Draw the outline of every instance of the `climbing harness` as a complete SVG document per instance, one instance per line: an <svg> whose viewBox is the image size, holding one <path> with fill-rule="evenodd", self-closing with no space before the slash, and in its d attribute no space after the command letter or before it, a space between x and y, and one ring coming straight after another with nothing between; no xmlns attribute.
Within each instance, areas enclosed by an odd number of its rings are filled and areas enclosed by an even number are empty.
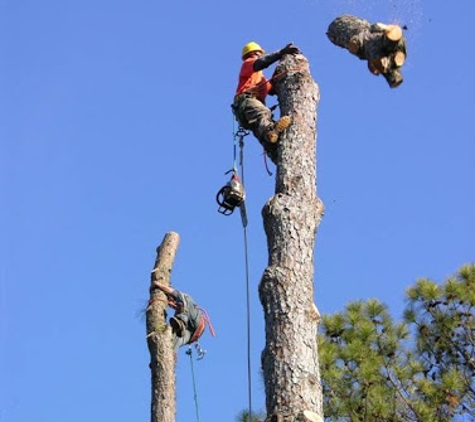
<svg viewBox="0 0 475 422"><path fill-rule="evenodd" d="M202 317L206 325L208 325L208 327L212 336L215 337L216 335L215 331L208 313L205 309L199 306L198 307L202 314Z"/></svg>
<svg viewBox="0 0 475 422"><path fill-rule="evenodd" d="M207 325L209 329L212 336L215 337L216 335L215 331L210 319L208 312L203 308L198 306L198 308L201 312L201 317L197 327L188 343L189 344L195 343L201 336L204 332Z"/></svg>

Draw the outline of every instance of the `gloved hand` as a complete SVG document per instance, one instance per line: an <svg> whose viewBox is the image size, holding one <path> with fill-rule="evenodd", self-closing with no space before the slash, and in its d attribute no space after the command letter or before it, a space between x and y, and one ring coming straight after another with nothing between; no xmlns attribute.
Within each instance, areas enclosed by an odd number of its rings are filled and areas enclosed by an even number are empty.
<svg viewBox="0 0 475 422"><path fill-rule="evenodd" d="M292 43L290 43L280 50L281 57L282 56L286 54L300 54L300 50Z"/></svg>

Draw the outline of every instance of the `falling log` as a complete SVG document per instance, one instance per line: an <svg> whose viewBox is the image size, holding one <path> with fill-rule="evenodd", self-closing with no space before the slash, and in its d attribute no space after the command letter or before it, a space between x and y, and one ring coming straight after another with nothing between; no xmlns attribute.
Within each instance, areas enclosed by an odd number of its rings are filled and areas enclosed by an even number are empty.
<svg viewBox="0 0 475 422"><path fill-rule="evenodd" d="M328 27L327 35L332 43L348 50L359 58L368 62L368 68L371 73L375 75L383 75L391 88L399 86L403 81L402 73L400 68L404 63L406 59L406 43L402 28L398 25L378 23L372 24L367 21L352 15L342 15L334 20Z"/></svg>

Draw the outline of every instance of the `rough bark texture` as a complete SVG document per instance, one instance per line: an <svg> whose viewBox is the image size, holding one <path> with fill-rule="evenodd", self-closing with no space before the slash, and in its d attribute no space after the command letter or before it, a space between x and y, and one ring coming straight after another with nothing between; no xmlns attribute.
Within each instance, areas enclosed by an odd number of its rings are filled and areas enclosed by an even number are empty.
<svg viewBox="0 0 475 422"><path fill-rule="evenodd" d="M376 75L382 74L391 88L399 86L403 81L403 77L401 69L406 57L406 42L401 28L396 25L390 25L379 23L371 24L367 21L351 15L342 15L334 20L328 27L327 35L331 42L343 48L347 49L353 54L363 60L367 60L370 72Z"/></svg>
<svg viewBox="0 0 475 422"><path fill-rule="evenodd" d="M319 89L309 73L308 63L303 55L286 55L276 69L273 83L279 98L281 115L291 115L292 123L281 136L278 146L277 168L275 194L267 203L262 210L268 246L269 261L259 286L259 293L265 316L266 345L262 355L262 364L265 380L267 421L280 422L319 420L322 415L322 400L317 345L318 311L313 301L314 293L314 250L316 231L323 212L323 203L317 198L316 185L316 124Z"/></svg>
<svg viewBox="0 0 475 422"><path fill-rule="evenodd" d="M153 271L151 276L150 299L146 314L147 341L151 359L150 365L152 382L151 422L175 422L175 362L172 344L172 336L171 329L166 320L167 301L165 294L154 286L154 281L158 281L163 284L170 285L170 275L178 246L179 242L179 234L170 231L165 236L161 244L157 249L157 255Z"/></svg>

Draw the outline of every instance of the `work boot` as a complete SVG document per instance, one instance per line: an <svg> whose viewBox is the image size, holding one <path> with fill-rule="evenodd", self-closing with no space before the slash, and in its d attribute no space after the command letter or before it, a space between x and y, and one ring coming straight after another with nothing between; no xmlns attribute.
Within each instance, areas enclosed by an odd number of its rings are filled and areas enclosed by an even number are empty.
<svg viewBox="0 0 475 422"><path fill-rule="evenodd" d="M266 132L265 137L266 141L272 144L275 144L278 140L281 133L290 125L291 121L291 120L290 116L283 116L276 122L272 125L270 129Z"/></svg>
<svg viewBox="0 0 475 422"><path fill-rule="evenodd" d="M183 321L182 322L179 318L173 317L171 317L170 320L170 324L172 327L173 331L177 336L178 337L183 337L185 329L185 325Z"/></svg>

